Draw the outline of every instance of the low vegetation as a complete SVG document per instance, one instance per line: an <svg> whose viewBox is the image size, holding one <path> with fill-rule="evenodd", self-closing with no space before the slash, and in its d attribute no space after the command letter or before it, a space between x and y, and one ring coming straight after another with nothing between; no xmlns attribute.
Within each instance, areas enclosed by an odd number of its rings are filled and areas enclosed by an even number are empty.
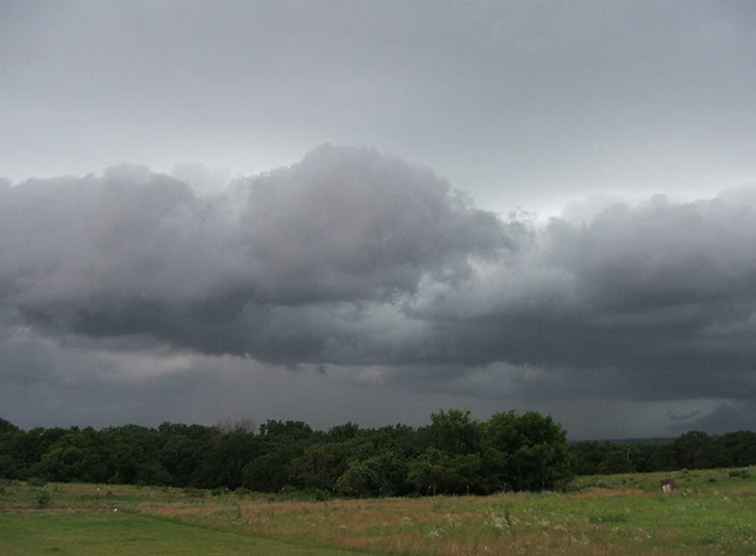
<svg viewBox="0 0 756 556"><path fill-rule="evenodd" d="M367 430L350 423L319 432L300 422L268 421L257 429L247 426L210 427L164 424L156 428L129 426L101 429L60 428L23 430L0 419L0 555L63 554L278 554L341 555L350 553L431 556L469 556L483 554L756 554L756 451L756 434L745 431L714 437L694 431L668 441L567 443L564 430L548 417L535 413L500 413L485 421L475 421L467 411L449 410L432 415L430 426L416 428L400 425Z"/></svg>
<svg viewBox="0 0 756 556"><path fill-rule="evenodd" d="M756 553L756 469L744 468L656 473L583 476L572 482L567 492L509 493L480 496L389 497L377 499L302 500L292 493L271 494L125 485L51 483L41 488L21 481L6 482L0 495L0 553L5 555L70 554L308 554L325 556L351 553L432 556L469 556L483 554L624 554L749 555ZM659 484L669 478L678 486L670 495L662 494ZM50 493L49 504L42 510L36 505L40 489Z"/></svg>

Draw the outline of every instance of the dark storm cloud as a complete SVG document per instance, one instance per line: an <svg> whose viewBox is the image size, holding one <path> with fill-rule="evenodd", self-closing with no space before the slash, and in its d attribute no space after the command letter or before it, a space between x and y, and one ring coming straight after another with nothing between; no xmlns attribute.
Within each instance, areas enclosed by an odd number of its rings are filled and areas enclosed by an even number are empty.
<svg viewBox="0 0 756 556"><path fill-rule="evenodd" d="M0 413L22 426L53 425L107 426L116 423L158 424L164 420L215 423L224 418L251 418L260 423L269 418L304 419L318 427L349 421L376 424L400 422L423 423L432 410L461 403L482 406L466 396L395 389L372 381L355 369L334 369L334 376L325 375L315 366L296 371L239 357L187 354L157 346L146 348L135 346L128 350L111 345L81 341L64 342L41 335L28 327L8 326L0 337ZM497 404L483 402L487 412L492 412Z"/></svg>
<svg viewBox="0 0 756 556"><path fill-rule="evenodd" d="M4 254L0 275L4 301L33 323L66 332L102 337L143 335L202 352L246 354L295 364L330 356L338 360L364 361L385 344L379 337L396 335L389 327L402 316L395 310L370 308L416 292L423 277L439 283L458 283L471 273L470 257L493 258L514 246L506 228L492 214L472 208L468 201L431 172L372 151L324 146L315 150L297 165L234 183L224 195L198 198L186 184L139 167L112 167L104 176L31 181L5 191L0 208L0 246Z"/></svg>
<svg viewBox="0 0 756 556"><path fill-rule="evenodd" d="M745 402L726 402L719 405L707 415L696 419L692 419L673 428L673 430L681 431L694 430L701 430L712 433L718 434L744 430L753 430L756 422L756 402L752 400Z"/></svg>
<svg viewBox="0 0 756 556"><path fill-rule="evenodd" d="M498 360L550 369L541 379L521 386L532 397L562 397L568 394L607 398L680 399L708 396L751 399L756 391L754 332L754 312L756 308L756 257L751 249L756 239L756 205L752 189L727 193L711 200L677 205L659 196L636 207L615 204L586 221L553 220L545 228L536 232L531 247L521 249L510 263L485 266L465 284L453 289L444 286L415 302L415 314L436 323L437 356L464 366L476 361L480 365Z"/></svg>
<svg viewBox="0 0 756 556"><path fill-rule="evenodd" d="M232 183L223 194L198 196L183 182L136 167L112 167L104 176L31 181L4 191L0 207L2 304L11 309L18 325L32 325L52 338L86 338L119 351L163 344L204 354L230 354L283 365L338 365L382 383L449 394L455 390L482 398L509 396L531 400L597 399L630 400L752 399L756 391L756 256L756 192L746 188L692 203L675 203L660 195L638 205L615 203L541 224L517 218L503 220L477 208L430 171L369 150L325 146L314 150L298 164Z"/></svg>
<svg viewBox="0 0 756 556"><path fill-rule="evenodd" d="M3 416L23 426L105 426L124 423L156 425L166 420L213 424L222 419L251 418L259 423L269 418L303 419L316 426L325 427L348 421L370 424L405 423L424 424L433 410L449 407L470 407L481 417L505 409L548 411L563 423L575 438L659 435L659 423L664 421L669 405L584 399L541 402L518 399L501 392L495 396L481 396L480 392L452 388L442 391L383 382L383 369L330 366L325 376L318 366L303 367L295 371L236 357L187 354L157 346L150 348L116 346L82 340L62 341L45 337L26 327L10 327L0 339L0 408Z"/></svg>
<svg viewBox="0 0 756 556"><path fill-rule="evenodd" d="M311 412L347 397L389 419L406 405L426 408L434 400L475 400L482 412L496 406L552 408L578 430L628 434L658 431L664 422L735 423L733 407L747 417L753 399L756 321L754 189L715 193L756 177L755 11L751 2L617 2L289 1L112 3L0 0L0 173L16 182L0 179L0 405L29 416L35 405L49 409L49 422L63 421L78 406L82 422L107 422L110 406L123 421L164 413L190 419L179 398L189 397L203 420L221 411L199 393L225 398L240 390L267 408L269 400ZM325 147L301 157L311 146L328 142L376 147L431 166L434 172L373 151ZM162 377L124 386L119 377L151 374ZM441 174L476 199L482 211L446 183ZM234 378L218 379L217 366L236 365ZM255 385L274 375L281 380L255 396ZM594 194L627 201L570 202ZM90 176L27 180L28 176L84 175ZM308 407L307 391L321 392Z"/></svg>

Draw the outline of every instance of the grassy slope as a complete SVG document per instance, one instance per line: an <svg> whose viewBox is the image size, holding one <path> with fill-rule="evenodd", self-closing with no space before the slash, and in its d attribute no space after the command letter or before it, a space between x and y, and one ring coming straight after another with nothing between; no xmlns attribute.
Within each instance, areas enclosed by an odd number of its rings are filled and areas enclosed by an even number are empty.
<svg viewBox="0 0 756 556"><path fill-rule="evenodd" d="M143 556L147 554L158 554L166 556L191 555L224 556L271 554L279 554L283 556L333 556L345 553L330 550L310 549L233 533L209 529L144 515L122 513L116 514L83 512L29 512L25 513L0 514L0 553L4 556L30 556L55 554L77 556L105 555L120 556Z"/></svg>
<svg viewBox="0 0 756 556"><path fill-rule="evenodd" d="M70 485L48 485L52 503L45 511L30 512L41 489L18 483L5 487L0 503L0 523L0 555L49 554L54 546L73 554L214 554L213 549L223 554L338 554L317 547L336 547L388 554L452 556L487 554L713 554L756 555L756 468L747 473L733 476L726 470L585 477L579 479L570 494L505 494L487 497L449 497L311 502L285 501L270 496L227 494L214 496L202 491L123 486ZM659 480L673 476L681 488L668 497L659 493ZM313 548L313 552L297 552L296 546ZM291 544L283 545L261 539L284 540Z"/></svg>

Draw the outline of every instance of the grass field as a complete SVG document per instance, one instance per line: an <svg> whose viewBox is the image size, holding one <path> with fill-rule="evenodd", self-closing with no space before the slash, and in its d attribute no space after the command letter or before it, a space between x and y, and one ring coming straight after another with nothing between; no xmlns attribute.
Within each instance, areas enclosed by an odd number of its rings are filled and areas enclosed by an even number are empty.
<svg viewBox="0 0 756 556"><path fill-rule="evenodd" d="M339 555L351 553L425 555L526 554L711 554L756 555L756 469L745 469L582 477L576 481L570 493L507 494L485 497L441 497L405 499L335 500L320 502L285 500L278 496L115 485L51 484L41 487L18 482L0 486L0 553L4 556L49 554L94 555L203 555L224 554ZM659 481L673 477L680 488L671 495L660 494Z"/></svg>
<svg viewBox="0 0 756 556"><path fill-rule="evenodd" d="M122 513L111 515L107 513L65 512L34 512L0 515L0 553L4 556L31 556L55 554L77 556L102 555L135 556L156 555L175 556L182 555L235 556L255 554L280 554L286 556L324 556L349 554L343 551L306 548L230 532L220 531L146 515Z"/></svg>

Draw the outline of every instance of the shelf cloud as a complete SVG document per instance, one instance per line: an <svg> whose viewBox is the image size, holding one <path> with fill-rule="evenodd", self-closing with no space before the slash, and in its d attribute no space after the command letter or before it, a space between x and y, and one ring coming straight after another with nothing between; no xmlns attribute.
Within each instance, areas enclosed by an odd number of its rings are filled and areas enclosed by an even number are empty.
<svg viewBox="0 0 756 556"><path fill-rule="evenodd" d="M673 402L698 419L701 411L684 406L699 401L716 409L702 424L719 422L751 407L756 397L756 254L756 188L742 188L697 201L679 203L659 195L641 202L592 204L589 211L568 210L544 223L516 213L507 218L475 207L474 201L432 171L375 150L322 145L291 166L232 181L221 191L198 191L179 179L137 166L114 166L101 175L36 179L0 188L0 381L6 385L58 384L57 397L73 384L113 384L111 392L133 395L134 384L161 389L181 375L201 385L231 365L242 381L246 364L254 377L287 371L293 384L341 384L349 390L368 383L388 392L422 392L480 400L504 399L537 404L608 400L615 404ZM386 415L391 414L391 395L386 393Z"/></svg>

